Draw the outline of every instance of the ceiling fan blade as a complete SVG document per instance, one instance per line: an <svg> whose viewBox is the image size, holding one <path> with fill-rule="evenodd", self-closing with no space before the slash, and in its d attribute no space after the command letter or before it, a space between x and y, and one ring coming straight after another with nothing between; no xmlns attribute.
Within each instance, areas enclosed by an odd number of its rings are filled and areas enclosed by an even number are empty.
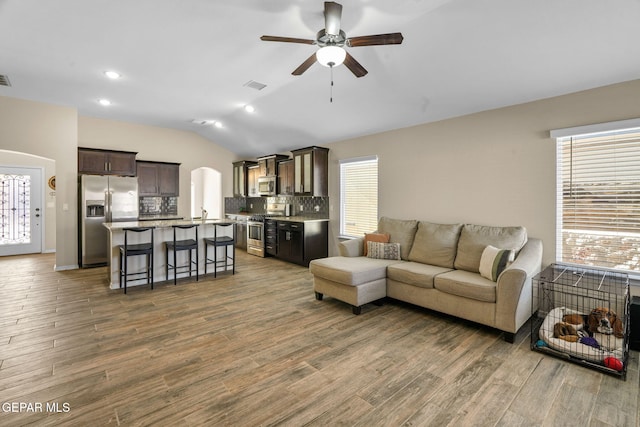
<svg viewBox="0 0 640 427"><path fill-rule="evenodd" d="M364 67L347 52L345 57L344 64L357 78L365 76L368 72Z"/></svg>
<svg viewBox="0 0 640 427"><path fill-rule="evenodd" d="M292 72L292 75L296 75L297 76L302 74L316 62L316 54L314 53L297 68Z"/></svg>
<svg viewBox="0 0 640 427"><path fill-rule="evenodd" d="M287 42L292 43L309 44L311 45L316 43L316 41L314 40L308 39L294 38L286 37L272 36L264 35L259 38L264 41Z"/></svg>
<svg viewBox="0 0 640 427"><path fill-rule="evenodd" d="M335 35L339 35L341 25L342 5L335 2L324 2L325 28L326 34Z"/></svg>
<svg viewBox="0 0 640 427"><path fill-rule="evenodd" d="M355 47L377 45L401 44L403 40L402 34L398 32L399 33L394 33L374 35L354 37L347 39L346 44L351 47Z"/></svg>

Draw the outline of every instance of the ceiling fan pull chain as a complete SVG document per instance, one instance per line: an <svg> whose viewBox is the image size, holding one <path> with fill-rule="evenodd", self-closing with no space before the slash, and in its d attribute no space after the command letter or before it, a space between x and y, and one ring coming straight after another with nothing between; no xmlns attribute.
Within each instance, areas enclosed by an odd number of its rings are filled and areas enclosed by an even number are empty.
<svg viewBox="0 0 640 427"><path fill-rule="evenodd" d="M329 63L331 76L330 91L330 103L334 102L333 101L333 95L332 97L333 91L334 82L333 79L333 63Z"/></svg>

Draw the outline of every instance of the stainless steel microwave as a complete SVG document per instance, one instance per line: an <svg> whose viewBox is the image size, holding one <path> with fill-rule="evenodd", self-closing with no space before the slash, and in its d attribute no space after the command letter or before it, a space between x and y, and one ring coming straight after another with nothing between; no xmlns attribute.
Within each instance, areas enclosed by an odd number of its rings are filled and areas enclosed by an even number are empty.
<svg viewBox="0 0 640 427"><path fill-rule="evenodd" d="M276 176L265 176L263 177L258 177L258 193L262 196L276 196L276 183L277 179Z"/></svg>

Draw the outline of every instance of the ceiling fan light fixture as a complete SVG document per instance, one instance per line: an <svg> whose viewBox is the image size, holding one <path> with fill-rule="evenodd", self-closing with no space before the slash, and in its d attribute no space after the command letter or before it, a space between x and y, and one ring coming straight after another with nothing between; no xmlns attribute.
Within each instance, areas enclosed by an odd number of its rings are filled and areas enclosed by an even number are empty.
<svg viewBox="0 0 640 427"><path fill-rule="evenodd" d="M343 63L346 57L346 51L341 47L331 45L333 46L326 46L319 49L316 53L316 58L318 62L322 65L326 67L333 67L338 66Z"/></svg>

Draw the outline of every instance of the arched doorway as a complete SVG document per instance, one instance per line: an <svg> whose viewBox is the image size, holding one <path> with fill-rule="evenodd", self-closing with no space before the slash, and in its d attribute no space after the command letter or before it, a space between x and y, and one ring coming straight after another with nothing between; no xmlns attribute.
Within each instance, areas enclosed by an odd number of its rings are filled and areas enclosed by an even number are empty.
<svg viewBox="0 0 640 427"><path fill-rule="evenodd" d="M214 169L207 167L202 167L191 171L191 217L201 217L203 208L207 211L209 219L222 217L223 213L222 182L221 173Z"/></svg>

